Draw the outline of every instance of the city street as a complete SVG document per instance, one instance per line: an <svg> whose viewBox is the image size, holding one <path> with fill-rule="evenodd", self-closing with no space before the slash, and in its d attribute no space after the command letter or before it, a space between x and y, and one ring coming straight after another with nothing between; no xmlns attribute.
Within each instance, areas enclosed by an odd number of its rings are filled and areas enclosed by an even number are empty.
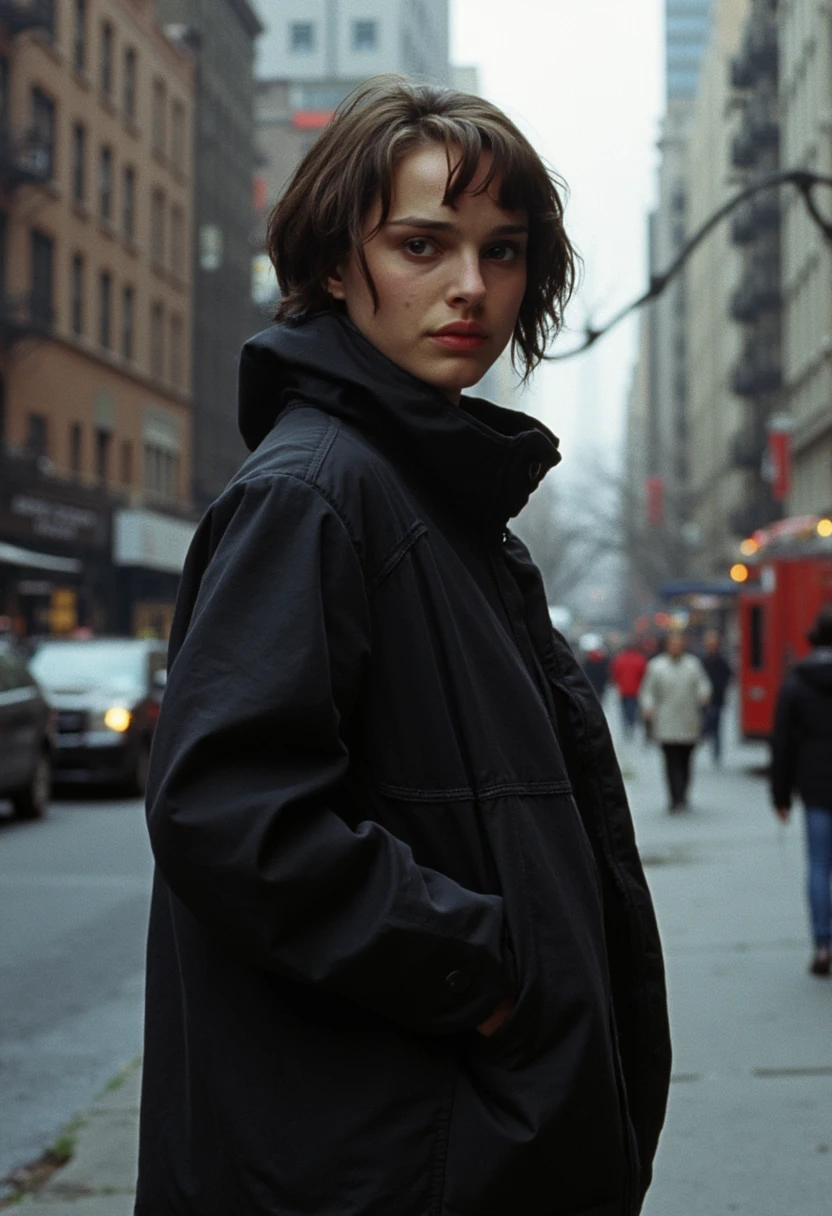
<svg viewBox="0 0 832 1216"><path fill-rule="evenodd" d="M723 770L715 770L707 753L698 753L690 813L667 815L658 749L639 744L622 748L639 841L658 908L667 955L675 1052L669 1115L644 1216L713 1216L735 1212L766 1216L824 1216L828 1210L832 1119L832 982L814 979L806 973L809 954L803 893L803 845L800 818L783 830L769 812L761 748L729 745ZM47 822L0 827L0 906L3 1006L0 1010L0 1078L4 1099L0 1112L0 1173L40 1153L75 1111L86 1107L111 1075L140 1052L142 951L150 867L140 805L137 801L57 801ZM607 707L616 728L618 708L612 695ZM64 1216L53 1198L48 1211Z"/></svg>
<svg viewBox="0 0 832 1216"><path fill-rule="evenodd" d="M46 821L20 824L0 818L0 1070L0 1175L40 1155L77 1111L82 1110L121 1066L137 1057L141 1050L141 1013L144 945L151 866L140 801L90 797L83 800L55 800Z"/></svg>
<svg viewBox="0 0 832 1216"><path fill-rule="evenodd" d="M667 960L674 1059L669 1111L644 1216L713 1216L735 1212L766 1216L824 1216L829 1210L830 1154L832 1150L832 983L807 975L811 950L804 902L802 821L799 814L783 829L770 811L766 779L760 774L766 749L729 745L722 771L715 770L708 752L697 750L690 813L668 815L658 748L638 745L621 753L632 774L627 778L639 844L657 907ZM618 708L612 695L607 707L615 729Z"/></svg>

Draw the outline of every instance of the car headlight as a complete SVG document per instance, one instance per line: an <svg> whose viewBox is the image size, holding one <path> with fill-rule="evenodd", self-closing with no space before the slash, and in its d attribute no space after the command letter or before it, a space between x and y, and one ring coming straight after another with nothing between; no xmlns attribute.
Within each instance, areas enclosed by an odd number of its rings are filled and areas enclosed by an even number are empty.
<svg viewBox="0 0 832 1216"><path fill-rule="evenodd" d="M132 720L132 715L128 709L122 706L112 706L105 711L103 715L103 722L106 728L117 733L122 733L126 732L130 725Z"/></svg>

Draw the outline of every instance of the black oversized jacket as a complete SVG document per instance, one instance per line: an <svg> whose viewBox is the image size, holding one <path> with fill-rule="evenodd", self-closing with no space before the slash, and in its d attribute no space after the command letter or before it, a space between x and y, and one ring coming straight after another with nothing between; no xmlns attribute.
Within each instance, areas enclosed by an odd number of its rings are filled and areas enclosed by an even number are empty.
<svg viewBox="0 0 832 1216"><path fill-rule="evenodd" d="M823 647L814 650L794 666L786 677L778 697L772 743L771 785L773 803L779 807L791 807L793 790L797 790L806 806L832 808L832 648Z"/></svg>
<svg viewBox="0 0 832 1216"><path fill-rule="evenodd" d="M150 929L138 1216L629 1216L639 1210L665 1110L670 1056L661 951L623 789L602 712L566 644L551 629L541 580L525 549L504 527L558 456L554 437L526 416L467 398L459 408L388 361L345 320L334 315L267 331L243 348L240 425L253 453L197 531L185 568L172 636L169 680L151 758L147 816L157 867ZM518 998L513 1016L488 1040L474 1029L508 993Z"/></svg>

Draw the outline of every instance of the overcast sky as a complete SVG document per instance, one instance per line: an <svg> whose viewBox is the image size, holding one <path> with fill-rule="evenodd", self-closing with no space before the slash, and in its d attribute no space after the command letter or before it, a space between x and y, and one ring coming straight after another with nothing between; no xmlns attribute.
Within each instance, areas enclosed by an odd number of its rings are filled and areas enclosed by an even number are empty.
<svg viewBox="0 0 832 1216"><path fill-rule="evenodd" d="M585 259L584 287L566 315L572 325L582 326L588 309L597 324L646 285L646 217L655 193L656 144L664 97L663 0L452 0L452 61L479 67L481 93L507 111L570 187L566 226ZM566 469L583 445L611 447L620 441L626 395L635 355L635 326L629 323L601 341L591 354L539 370L521 406L542 419L561 437ZM567 334L557 343L561 349L575 340Z"/></svg>

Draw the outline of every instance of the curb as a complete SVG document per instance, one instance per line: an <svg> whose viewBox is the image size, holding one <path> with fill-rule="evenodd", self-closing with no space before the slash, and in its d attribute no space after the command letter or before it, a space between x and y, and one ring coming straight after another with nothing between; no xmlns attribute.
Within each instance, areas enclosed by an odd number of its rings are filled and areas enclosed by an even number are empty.
<svg viewBox="0 0 832 1216"><path fill-rule="evenodd" d="M75 1141L71 1160L53 1174L46 1186L36 1193L24 1196L14 1210L33 1216L133 1216L137 1171L139 1098L141 1081L141 1064L138 1060L117 1073L85 1113L71 1126Z"/></svg>

